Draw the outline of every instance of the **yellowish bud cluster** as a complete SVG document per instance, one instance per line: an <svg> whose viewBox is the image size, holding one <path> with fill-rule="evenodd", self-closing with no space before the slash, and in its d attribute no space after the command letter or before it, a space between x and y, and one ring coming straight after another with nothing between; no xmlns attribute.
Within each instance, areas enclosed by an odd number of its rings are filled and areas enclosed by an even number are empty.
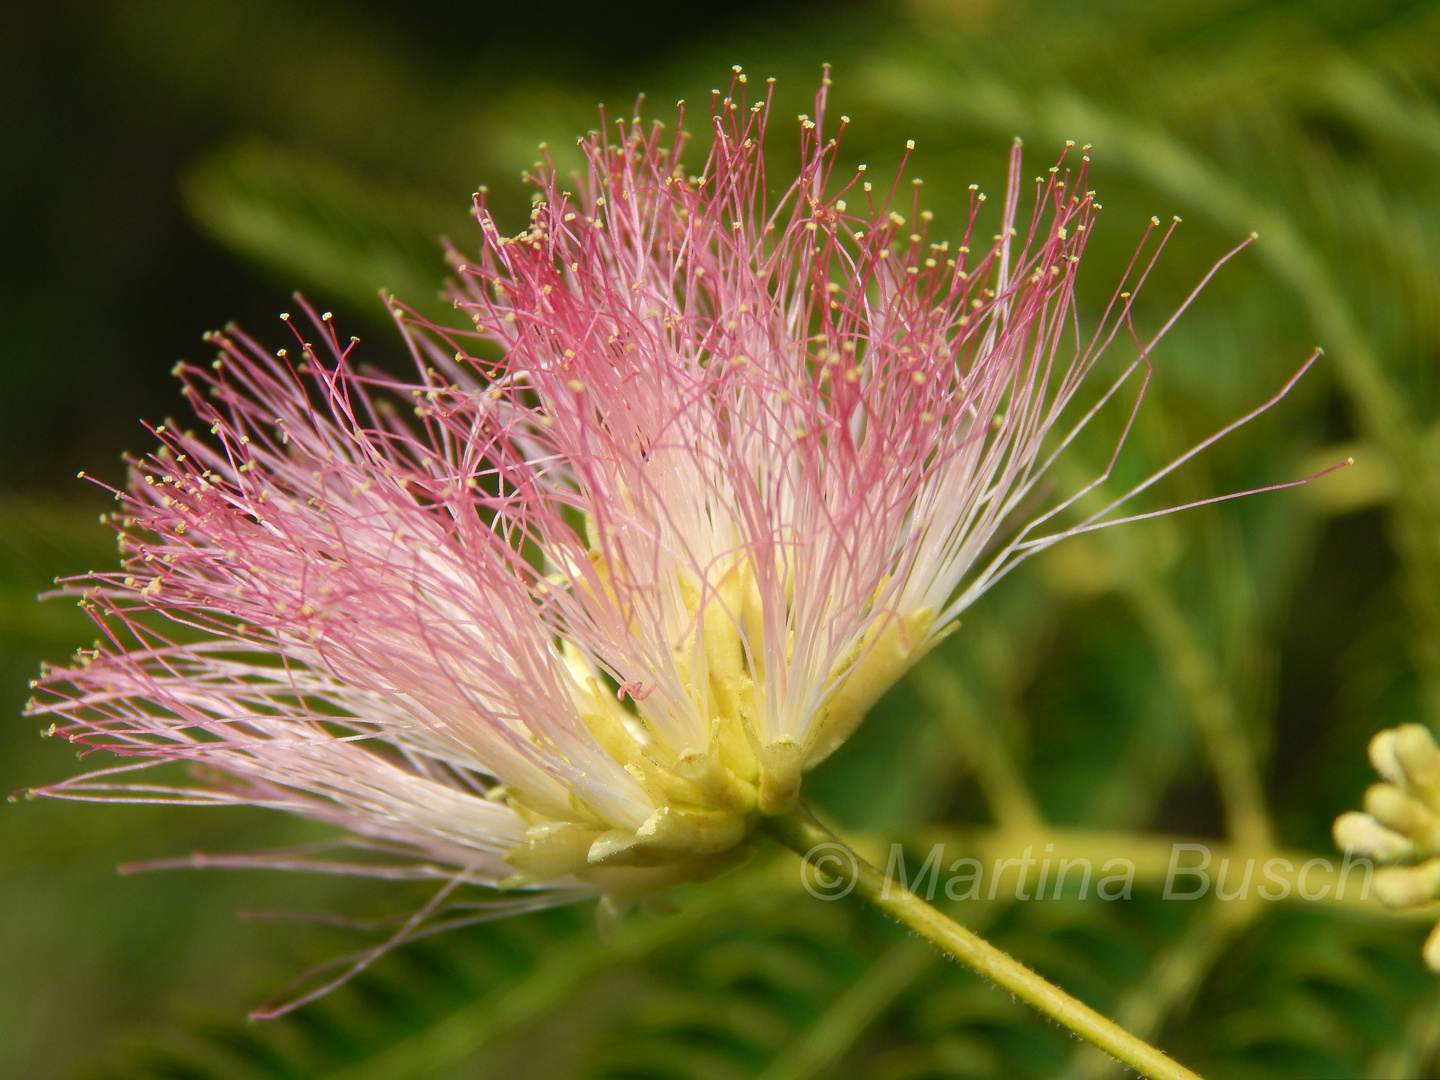
<svg viewBox="0 0 1440 1080"><path fill-rule="evenodd" d="M1376 871L1373 890L1380 902L1391 908L1412 908L1440 900L1440 749L1426 726L1408 724L1377 733L1368 747L1370 762L1385 781L1370 786L1364 797L1365 812L1347 812L1336 818L1332 834L1338 847L1389 864ZM1430 969L1440 971L1440 923L1436 924L1423 947L1423 956Z"/></svg>

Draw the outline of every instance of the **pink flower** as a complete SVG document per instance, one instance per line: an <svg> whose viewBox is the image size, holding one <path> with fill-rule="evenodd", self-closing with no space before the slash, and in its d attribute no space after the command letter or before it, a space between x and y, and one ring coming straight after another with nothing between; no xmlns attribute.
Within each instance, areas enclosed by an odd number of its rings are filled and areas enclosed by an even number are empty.
<svg viewBox="0 0 1440 1080"><path fill-rule="evenodd" d="M461 334L395 309L423 372L414 385L355 369L327 314L291 324L299 345L272 355L235 329L216 334L213 371L183 364L176 371L209 436L156 427L161 449L137 463L116 517L125 568L77 583L106 638L74 668L46 670L40 704L66 738L132 760L39 791L64 798L274 806L338 825L372 857L340 864L352 872L445 879L429 918L459 883L502 885L522 906L600 893L614 902L721 871L741 857L755 821L793 805L804 773L845 741L870 705L1010 566L1040 546L1037 479L1074 432L1056 426L1104 347L1128 319L1129 299L1116 298L1094 337L1080 341L1072 303L1076 268L1096 214L1085 170L1062 161L1034 186L1033 215L1016 231L1024 187L1016 145L996 237L976 235L979 192L959 244L932 241L917 189L873 192L861 173L835 178L836 139L824 135L825 88L801 126L800 177L772 204L762 150L770 99L749 104L741 74L712 108L713 143L698 173L680 165L684 136L634 122L581 141L589 168L573 194L546 168L527 231L505 238L480 200L481 257L457 266L456 303L476 328ZM134 770L177 760L193 765L188 783L135 783ZM210 863L330 866L319 859L283 854ZM1146 363L1147 344L1098 401Z"/></svg>

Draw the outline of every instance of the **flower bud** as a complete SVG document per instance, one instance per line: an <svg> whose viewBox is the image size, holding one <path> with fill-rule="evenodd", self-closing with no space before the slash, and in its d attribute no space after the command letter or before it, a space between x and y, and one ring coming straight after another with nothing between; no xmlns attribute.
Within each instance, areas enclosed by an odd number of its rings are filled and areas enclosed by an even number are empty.
<svg viewBox="0 0 1440 1080"><path fill-rule="evenodd" d="M1396 862L1413 857L1415 850L1413 841L1387 828L1370 815L1354 811L1341 814L1335 821L1332 832L1336 846L1342 850L1353 851L1362 856L1386 862Z"/></svg>
<svg viewBox="0 0 1440 1080"><path fill-rule="evenodd" d="M1422 956L1426 964L1432 971L1440 972L1440 921L1436 925L1428 936L1422 948Z"/></svg>
<svg viewBox="0 0 1440 1080"><path fill-rule="evenodd" d="M1440 750L1427 727L1417 724L1406 724L1395 729L1394 748L1395 756L1404 771L1407 786L1433 810L1440 810Z"/></svg>
<svg viewBox="0 0 1440 1080"><path fill-rule="evenodd" d="M1383 783L1370 786L1366 793L1364 803L1366 811L1386 827L1411 839L1422 854L1440 853L1440 819L1424 803L1392 784Z"/></svg>
<svg viewBox="0 0 1440 1080"><path fill-rule="evenodd" d="M1415 866L1405 867L1384 867L1376 871L1372 891L1381 904L1391 908L1403 908L1420 906L1440 897L1440 859L1432 859Z"/></svg>
<svg viewBox="0 0 1440 1080"><path fill-rule="evenodd" d="M1385 779L1397 784L1404 783L1404 771L1398 759L1395 746L1397 733L1391 729L1386 729L1373 736L1368 745L1368 757L1375 770Z"/></svg>

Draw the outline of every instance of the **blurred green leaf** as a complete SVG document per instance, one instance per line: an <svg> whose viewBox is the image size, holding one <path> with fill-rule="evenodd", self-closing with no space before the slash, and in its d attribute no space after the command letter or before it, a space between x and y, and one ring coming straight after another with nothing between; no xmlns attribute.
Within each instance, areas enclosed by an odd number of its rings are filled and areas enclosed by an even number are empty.
<svg viewBox="0 0 1440 1080"><path fill-rule="evenodd" d="M399 295L431 317L440 318L448 306L439 299L444 269L436 239L443 232L466 227L463 215L453 212L460 204L442 209L413 192L363 180L336 163L303 156L272 144L255 141L226 149L199 163L183 181L189 210L220 240L286 278L303 281L319 295L342 300L361 313L379 313L379 294Z"/></svg>

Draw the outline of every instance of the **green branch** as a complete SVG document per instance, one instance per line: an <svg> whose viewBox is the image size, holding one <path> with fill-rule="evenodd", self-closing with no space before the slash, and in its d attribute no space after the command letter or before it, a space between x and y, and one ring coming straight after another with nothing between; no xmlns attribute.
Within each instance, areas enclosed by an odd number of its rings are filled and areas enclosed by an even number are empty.
<svg viewBox="0 0 1440 1080"><path fill-rule="evenodd" d="M1076 1034L1153 1080L1200 1080L1197 1075L946 916L904 888L896 887L881 871L852 852L802 806L783 816L768 820L769 833L821 872L850 885L874 906L983 977L1001 987Z"/></svg>

